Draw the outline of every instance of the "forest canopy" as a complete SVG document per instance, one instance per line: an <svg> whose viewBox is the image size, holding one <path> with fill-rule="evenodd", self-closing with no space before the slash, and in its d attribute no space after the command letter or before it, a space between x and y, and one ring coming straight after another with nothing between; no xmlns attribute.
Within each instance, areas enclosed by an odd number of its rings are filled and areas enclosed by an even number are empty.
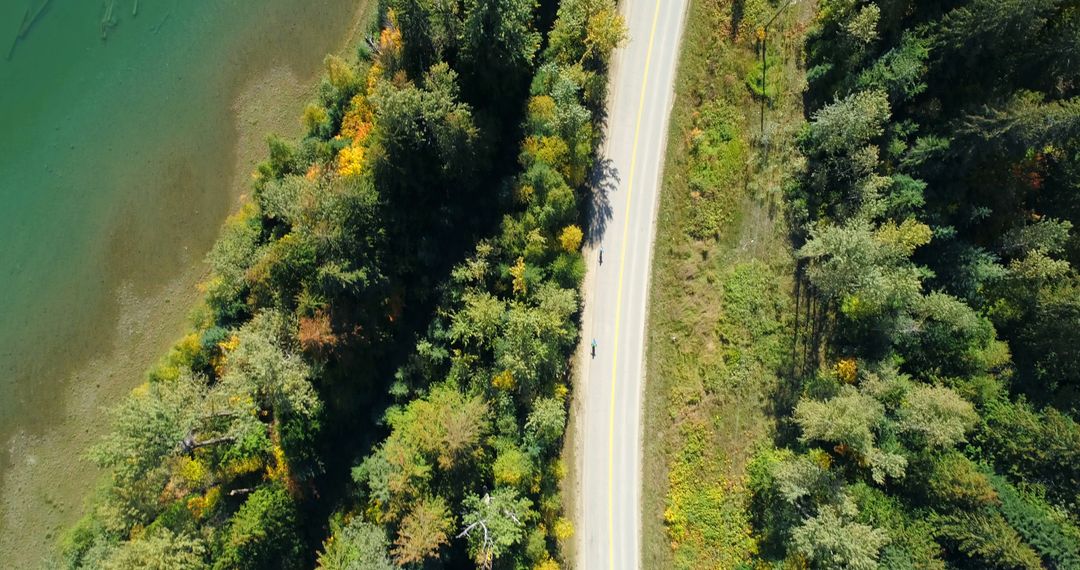
<svg viewBox="0 0 1080 570"><path fill-rule="evenodd" d="M789 399L782 401L777 442L758 451L748 469L754 532L764 560L822 568L1070 568L1080 566L1080 482L1075 465L1080 443L1076 348L1080 343L1076 223L1080 156L1080 59L1080 8L1072 1L961 0L948 2L824 0L805 40L807 120L797 144L807 163L786 196L799 273L823 333Z"/></svg>

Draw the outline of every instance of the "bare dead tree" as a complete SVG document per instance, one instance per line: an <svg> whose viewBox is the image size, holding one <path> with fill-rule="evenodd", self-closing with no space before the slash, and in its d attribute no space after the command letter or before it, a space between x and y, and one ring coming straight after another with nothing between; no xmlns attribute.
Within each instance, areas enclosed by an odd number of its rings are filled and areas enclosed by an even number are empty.
<svg viewBox="0 0 1080 570"><path fill-rule="evenodd" d="M477 563L480 568L484 570L491 570L494 559L494 542L491 537L486 518L481 518L469 525L460 533L455 537L460 539L466 537L473 531L478 528L483 531L483 536L480 548L477 557ZM519 525L523 524L514 513L504 509L502 512L506 517L512 520ZM483 501L485 505L490 504L491 500L490 494L485 494Z"/></svg>

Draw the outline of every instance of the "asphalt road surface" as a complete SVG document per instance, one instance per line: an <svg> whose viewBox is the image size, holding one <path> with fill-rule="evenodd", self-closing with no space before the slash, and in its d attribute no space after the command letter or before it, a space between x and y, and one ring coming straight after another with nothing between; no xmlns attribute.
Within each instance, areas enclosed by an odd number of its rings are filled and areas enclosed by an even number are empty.
<svg viewBox="0 0 1080 570"><path fill-rule="evenodd" d="M614 54L609 87L607 136L602 155L600 184L594 200L585 306L581 382L584 392L580 402L580 490L577 563L578 570L635 570L640 568L641 500L641 421L645 327L655 218L679 46L686 10L686 0L621 0L621 9L629 29L629 42ZM595 338L595 356L590 349Z"/></svg>

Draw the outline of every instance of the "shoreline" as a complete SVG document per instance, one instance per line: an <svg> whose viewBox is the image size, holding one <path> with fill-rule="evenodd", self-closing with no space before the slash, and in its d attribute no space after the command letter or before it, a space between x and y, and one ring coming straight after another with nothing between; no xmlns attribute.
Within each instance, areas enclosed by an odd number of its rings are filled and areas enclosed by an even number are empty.
<svg viewBox="0 0 1080 570"><path fill-rule="evenodd" d="M81 457L107 426L103 411L145 380L146 371L191 327L188 315L203 297L196 287L208 271L203 261L206 251L191 252L185 245L168 281L147 285L125 267L109 276L109 299L100 322L93 323L98 337L105 331L106 346L97 347L88 357L56 368L65 381L52 399L61 413L49 412L58 421L21 427L2 445L0 482L0 557L15 568L37 567L55 551L59 538L79 518L103 473ZM213 244L225 217L236 211L250 190L250 172L267 155L265 139L270 133L293 139L300 134L302 108L315 92L322 66L296 71L287 65L275 64L238 76L226 84L232 93L228 115L232 116L232 134L231 166L224 201L228 204L204 241ZM341 54L352 49L364 27L370 7L360 2L350 16L351 24L329 52ZM121 233L132 218L121 215L112 219L113 233ZM139 215L138 207L132 213L120 208L124 214ZM195 210L194 217L209 215Z"/></svg>

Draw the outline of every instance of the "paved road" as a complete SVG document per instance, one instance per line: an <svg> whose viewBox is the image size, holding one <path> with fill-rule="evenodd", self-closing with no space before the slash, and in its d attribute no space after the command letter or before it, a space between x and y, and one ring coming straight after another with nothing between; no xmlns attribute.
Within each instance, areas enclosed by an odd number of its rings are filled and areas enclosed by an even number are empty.
<svg viewBox="0 0 1080 570"><path fill-rule="evenodd" d="M591 240L584 325L581 382L584 392L580 402L581 471L578 570L635 570L640 568L641 498L641 413L645 327L656 206L665 150L678 51L687 0L621 0L621 9L629 26L630 41L614 54L609 96L607 142L603 154L606 179L593 207L597 224ZM592 338L597 342L595 358L588 354ZM598 259L601 246L603 250L603 265Z"/></svg>

